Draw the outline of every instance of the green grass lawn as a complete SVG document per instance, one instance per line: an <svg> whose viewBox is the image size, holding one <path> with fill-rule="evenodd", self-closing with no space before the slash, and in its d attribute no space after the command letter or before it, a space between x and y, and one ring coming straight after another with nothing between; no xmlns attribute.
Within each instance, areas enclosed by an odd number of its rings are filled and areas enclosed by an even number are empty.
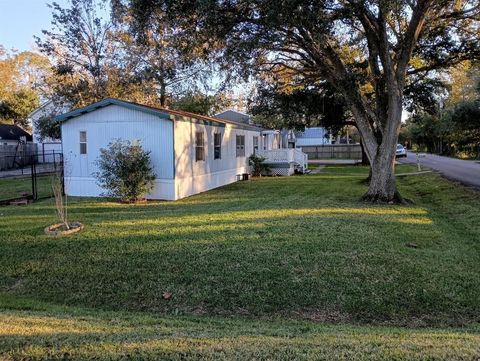
<svg viewBox="0 0 480 361"><path fill-rule="evenodd" d="M31 196L32 192L32 180L30 175L12 178L6 178L0 179L0 201L20 197L25 193ZM39 198L49 197L52 196L52 186L53 176L50 174L46 174L42 175L37 175L37 190Z"/></svg>
<svg viewBox="0 0 480 361"><path fill-rule="evenodd" d="M327 167L318 175L256 179L235 184L175 202L153 202L146 205L126 205L104 200L70 199L70 219L84 222L85 228L82 233L65 238L49 238L41 234L44 227L55 222L53 203L48 199L23 208L0 207L0 354L7 358L60 358L67 354L73 358L136 358L260 359L473 359L480 357L480 194L448 182L433 174L399 178L401 193L416 203L409 206L364 204L358 200L365 190L361 177L369 173L365 167L356 167ZM412 166L399 166L398 172L410 171ZM171 299L162 299L163 292L173 293Z"/></svg>

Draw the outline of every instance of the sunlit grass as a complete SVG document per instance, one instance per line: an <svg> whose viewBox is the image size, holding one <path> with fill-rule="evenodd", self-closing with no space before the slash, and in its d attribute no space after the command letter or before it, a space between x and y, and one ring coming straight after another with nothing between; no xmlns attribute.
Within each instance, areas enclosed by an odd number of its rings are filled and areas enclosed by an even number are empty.
<svg viewBox="0 0 480 361"><path fill-rule="evenodd" d="M0 201L22 197L25 194L32 195L32 179L30 175L22 177L8 178L0 179ZM37 193L40 198L52 196L52 175L39 175L37 178Z"/></svg>
<svg viewBox="0 0 480 361"><path fill-rule="evenodd" d="M18 310L6 309L0 315L0 353L8 360L26 358L30 360L49 358L90 359L200 359L204 360L235 359L376 360L392 359L401 360L460 360L475 359L479 354L480 334L478 328L436 330L432 329L404 329L389 327L376 327L337 325L325 325L304 321L282 320L253 320L233 318L194 316L161 316L144 313L106 312L45 305L34 310Z"/></svg>
<svg viewBox="0 0 480 361"><path fill-rule="evenodd" d="M329 357L367 359L371 352L373 358L421 359L433 354L438 359L471 359L478 336L480 285L480 197L478 193L454 185L433 174L400 178L398 183L402 194L415 202L410 206L365 204L359 200L366 188L361 180L369 171L363 167L327 167L318 175L256 179L235 184L174 202L151 202L145 205L129 205L103 199L70 198L69 218L86 224L82 233L62 238L48 238L42 229L55 221L55 210L50 199L24 207L0 207L0 346L11 355L43 358L49 352L59 357L65 353L79 357L120 358L132 353L138 358L211 358L304 359ZM441 327L437 331L432 329L412 330L378 327L373 325ZM305 320L326 323L361 324L370 326L325 326ZM468 334L448 326L467 327ZM164 291L173 294L168 301L162 297ZM408 166L400 166L398 172L408 172ZM359 177L344 176L356 172Z"/></svg>

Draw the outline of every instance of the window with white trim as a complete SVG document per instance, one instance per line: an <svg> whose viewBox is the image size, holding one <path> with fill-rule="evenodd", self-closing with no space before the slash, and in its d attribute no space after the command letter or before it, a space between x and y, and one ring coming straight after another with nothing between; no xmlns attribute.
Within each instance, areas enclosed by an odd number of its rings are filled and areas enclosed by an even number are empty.
<svg viewBox="0 0 480 361"><path fill-rule="evenodd" d="M243 135L237 135L236 138L236 157L244 157L245 155L245 136Z"/></svg>
<svg viewBox="0 0 480 361"><path fill-rule="evenodd" d="M258 151L259 147L259 137L257 136L253 136L253 150L255 154Z"/></svg>
<svg viewBox="0 0 480 361"><path fill-rule="evenodd" d="M87 154L87 132L85 131L81 131L79 132L80 150L80 154Z"/></svg>
<svg viewBox="0 0 480 361"><path fill-rule="evenodd" d="M204 137L204 133L202 132L196 132L195 141L195 160L198 161L204 161L205 159L205 152Z"/></svg>
<svg viewBox="0 0 480 361"><path fill-rule="evenodd" d="M214 133L214 159L221 159L221 150L222 134L220 133Z"/></svg>

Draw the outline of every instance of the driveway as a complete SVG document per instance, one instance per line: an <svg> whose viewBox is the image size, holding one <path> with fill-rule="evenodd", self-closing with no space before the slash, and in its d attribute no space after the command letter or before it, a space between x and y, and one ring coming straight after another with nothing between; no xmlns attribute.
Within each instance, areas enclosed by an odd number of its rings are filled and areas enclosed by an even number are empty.
<svg viewBox="0 0 480 361"><path fill-rule="evenodd" d="M424 153L420 153L419 156L420 164L433 169L439 172L444 176L449 179L460 182L469 186L480 187L480 163L441 156ZM417 158L416 153L408 152L407 158L402 158L398 159L399 163L412 163L416 164Z"/></svg>

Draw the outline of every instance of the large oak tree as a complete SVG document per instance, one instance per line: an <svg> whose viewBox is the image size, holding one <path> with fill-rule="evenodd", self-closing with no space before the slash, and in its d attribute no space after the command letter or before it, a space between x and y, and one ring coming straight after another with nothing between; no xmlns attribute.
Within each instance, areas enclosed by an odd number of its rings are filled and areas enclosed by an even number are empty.
<svg viewBox="0 0 480 361"><path fill-rule="evenodd" d="M162 2L149 9L149 17L143 17L139 23L136 10L143 13L142 2L137 2L140 8L128 6L128 1L116 0L111 0L112 14L123 45L122 50L125 54L124 59L127 63L134 64L136 81L150 84L150 92L157 94L159 106L168 107L177 99L197 91L197 85L206 83L211 73L212 68L211 63L204 62L206 59L198 42L192 41L184 31L182 24L170 16L168 4Z"/></svg>
<svg viewBox="0 0 480 361"><path fill-rule="evenodd" d="M206 49L216 49L221 43L223 51L218 53L220 61L247 76L290 69L308 84L326 80L344 97L356 123L372 168L372 176L365 199L376 201L402 201L396 187L394 171L395 150L401 123L405 86L420 83L431 73L440 71L467 59L477 58L480 54L478 45L480 6L478 0L258 0L204 0L194 1L130 0L130 6L137 11L139 20L148 18L150 11L161 4L169 4L171 12L184 27L190 25L192 39L202 38Z"/></svg>

